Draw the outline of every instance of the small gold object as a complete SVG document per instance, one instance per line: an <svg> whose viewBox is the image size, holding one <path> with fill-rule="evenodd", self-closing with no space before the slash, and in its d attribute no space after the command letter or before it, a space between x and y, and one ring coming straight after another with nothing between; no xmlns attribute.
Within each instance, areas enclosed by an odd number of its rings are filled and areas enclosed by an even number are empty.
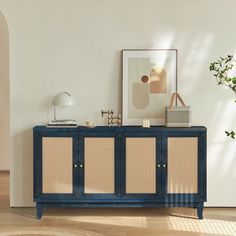
<svg viewBox="0 0 236 236"><path fill-rule="evenodd" d="M96 122L94 121L87 121L85 122L86 126L86 127L91 128L95 128L96 126Z"/></svg>
<svg viewBox="0 0 236 236"><path fill-rule="evenodd" d="M113 110L109 110L107 111L101 110L101 114L103 118L106 114L108 119L107 120L108 126L111 126L116 125L121 126L122 122L122 119L120 114L114 115L114 111Z"/></svg>
<svg viewBox="0 0 236 236"><path fill-rule="evenodd" d="M143 126L142 127L146 128L150 128L150 120L143 120Z"/></svg>

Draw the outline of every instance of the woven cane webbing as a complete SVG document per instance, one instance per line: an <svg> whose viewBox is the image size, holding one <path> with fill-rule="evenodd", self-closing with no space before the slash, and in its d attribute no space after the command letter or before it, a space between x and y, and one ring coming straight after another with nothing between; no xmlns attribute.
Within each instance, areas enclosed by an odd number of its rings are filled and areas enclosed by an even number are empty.
<svg viewBox="0 0 236 236"><path fill-rule="evenodd" d="M85 154L84 158L85 162L85 187L84 191L86 194L103 193L115 193L115 183L114 179L115 171L114 172L115 166L114 162L115 160L115 156L114 152L115 148L114 137L104 138L94 138L90 137L85 139Z"/></svg>
<svg viewBox="0 0 236 236"><path fill-rule="evenodd" d="M131 193L135 194L142 193L156 193L156 138L126 138L126 193L131 194Z"/></svg>
<svg viewBox="0 0 236 236"><path fill-rule="evenodd" d="M198 168L198 138L193 137L187 138L168 138L168 193L197 193L198 187L198 172L197 174Z"/></svg>
<svg viewBox="0 0 236 236"><path fill-rule="evenodd" d="M72 193L73 182L72 177L72 159L73 153L72 138L43 137L42 142L42 180L43 178L42 187L42 193Z"/></svg>

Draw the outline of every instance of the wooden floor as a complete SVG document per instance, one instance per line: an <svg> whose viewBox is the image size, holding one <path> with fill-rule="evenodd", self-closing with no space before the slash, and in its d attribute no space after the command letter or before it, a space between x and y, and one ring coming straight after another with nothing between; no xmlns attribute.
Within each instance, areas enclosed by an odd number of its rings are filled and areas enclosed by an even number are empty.
<svg viewBox="0 0 236 236"><path fill-rule="evenodd" d="M204 236L209 235L213 236L236 235L236 208L206 208L204 211L204 220L197 220L195 210L186 208L166 209L51 209L45 210L42 220L35 220L35 208L9 208L9 173L4 172L0 172L0 236L23 235L28 235L78 236L150 236L165 235L172 236L176 235L183 236L196 236L200 235Z"/></svg>

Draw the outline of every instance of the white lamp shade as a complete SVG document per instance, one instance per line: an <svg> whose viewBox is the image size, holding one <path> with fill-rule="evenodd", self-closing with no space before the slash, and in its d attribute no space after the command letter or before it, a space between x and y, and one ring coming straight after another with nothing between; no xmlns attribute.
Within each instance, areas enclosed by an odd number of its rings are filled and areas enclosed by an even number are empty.
<svg viewBox="0 0 236 236"><path fill-rule="evenodd" d="M54 106L74 106L76 104L75 100L69 93L65 92L60 92L62 93L57 94L53 99L51 104Z"/></svg>

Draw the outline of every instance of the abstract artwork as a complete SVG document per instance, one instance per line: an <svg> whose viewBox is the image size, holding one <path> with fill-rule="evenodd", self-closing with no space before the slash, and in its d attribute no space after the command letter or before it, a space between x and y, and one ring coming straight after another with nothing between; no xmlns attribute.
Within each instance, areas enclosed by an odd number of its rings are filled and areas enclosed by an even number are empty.
<svg viewBox="0 0 236 236"><path fill-rule="evenodd" d="M141 125L143 119L149 119L152 126L153 125L163 125L165 122L165 108L169 103L170 96L172 93L177 91L177 49L166 49L144 50L130 50L123 50L123 92L122 115L123 125Z"/></svg>

